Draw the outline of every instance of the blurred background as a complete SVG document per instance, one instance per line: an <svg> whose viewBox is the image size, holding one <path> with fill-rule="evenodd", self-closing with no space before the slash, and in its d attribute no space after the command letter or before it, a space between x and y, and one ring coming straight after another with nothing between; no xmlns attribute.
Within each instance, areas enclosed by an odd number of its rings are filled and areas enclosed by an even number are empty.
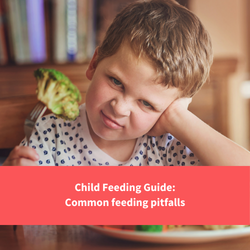
<svg viewBox="0 0 250 250"><path fill-rule="evenodd" d="M40 67L57 69L67 75L80 90L84 101L87 88L89 83L85 76L87 66L96 46L101 42L108 27L117 13L126 5L135 0L0 0L0 133L0 162L14 146L19 144L24 137L23 126L25 118L37 101L35 92L36 88L36 82L33 76L33 71ZM201 20L211 35L214 53L214 62L211 69L210 79L193 99L190 110L215 129L247 149L250 149L250 82L250 26L250 0L179 0L178 2L193 11Z"/></svg>
<svg viewBox="0 0 250 250"><path fill-rule="evenodd" d="M212 38L214 53L214 58L235 59L237 63L235 71L228 77L228 85L226 93L228 101L228 114L227 118L228 128L228 135L232 140L249 149L249 145L250 139L249 135L250 127L249 123L250 119L250 103L248 98L250 98L249 88L246 87L242 89L243 82L249 80L250 80L250 29L250 0L189 0L189 7L201 20L209 32Z"/></svg>

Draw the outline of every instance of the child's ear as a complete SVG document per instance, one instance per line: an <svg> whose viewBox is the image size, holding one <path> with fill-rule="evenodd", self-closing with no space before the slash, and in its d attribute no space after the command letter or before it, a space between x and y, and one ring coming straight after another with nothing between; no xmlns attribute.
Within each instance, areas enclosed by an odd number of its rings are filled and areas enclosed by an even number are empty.
<svg viewBox="0 0 250 250"><path fill-rule="evenodd" d="M96 61L98 53L98 49L97 47L92 58L88 66L86 73L86 77L90 80L92 80L94 73L96 69Z"/></svg>

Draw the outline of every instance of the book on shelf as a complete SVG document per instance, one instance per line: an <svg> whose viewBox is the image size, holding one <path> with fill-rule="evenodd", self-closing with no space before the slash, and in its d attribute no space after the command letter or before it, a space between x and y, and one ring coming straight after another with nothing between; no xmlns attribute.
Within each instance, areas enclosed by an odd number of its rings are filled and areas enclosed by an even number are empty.
<svg viewBox="0 0 250 250"><path fill-rule="evenodd" d="M16 62L19 63L27 63L30 61L29 54L25 54L25 47L24 36L22 30L23 22L22 24L21 9L21 0L8 0L10 7L12 10L12 16L15 27L14 32L16 33L14 34L16 41Z"/></svg>
<svg viewBox="0 0 250 250"><path fill-rule="evenodd" d="M88 33L87 38L87 58L92 58L93 55L96 47L96 23L97 5L97 0L89 0L88 3L88 18L87 29Z"/></svg>
<svg viewBox="0 0 250 250"><path fill-rule="evenodd" d="M18 34L17 29L18 29L16 23L20 24L20 20L18 20L18 16L19 17L16 12L19 11L17 7L16 6L16 1L14 0L5 0L5 4L7 13L8 26L10 39L11 44L10 45L12 53L13 60L18 63L21 62L22 62L23 58L22 59L21 42L21 37L19 37L19 32Z"/></svg>
<svg viewBox="0 0 250 250"><path fill-rule="evenodd" d="M67 42L67 58L69 62L74 62L77 52L78 48L77 39L78 34L77 33L77 13L78 15L77 8L77 0L67 0L66 13L66 18Z"/></svg>
<svg viewBox="0 0 250 250"><path fill-rule="evenodd" d="M46 41L44 21L44 0L6 0L4 1L6 8L10 41L9 40L12 53L13 60L18 64L35 63L40 63L45 62L47 57L46 50Z"/></svg>
<svg viewBox="0 0 250 250"><path fill-rule="evenodd" d="M5 24L4 10L3 7L2 0L0 0L0 64L6 64L8 61L8 57L7 48L5 32L4 26Z"/></svg>
<svg viewBox="0 0 250 250"><path fill-rule="evenodd" d="M66 18L65 20L66 12L66 1L68 0L53 0L52 10L53 14L53 27L51 35L52 35L53 45L53 58L56 63L66 63L67 61L67 53L66 26Z"/></svg>
<svg viewBox="0 0 250 250"><path fill-rule="evenodd" d="M77 45L76 62L82 63L82 62L86 61L87 57L87 40L88 32L87 27L88 29L88 0L78 0L77 7Z"/></svg>
<svg viewBox="0 0 250 250"><path fill-rule="evenodd" d="M45 62L47 58L46 47L46 39L45 22L44 1L45 0L26 0L27 15L28 29L29 38L30 50L30 57L32 62L35 63L40 63Z"/></svg>
<svg viewBox="0 0 250 250"><path fill-rule="evenodd" d="M30 48L29 37L28 26L27 13L26 4L26 0L19 0L20 13L20 26L21 37L23 45L24 62L31 62Z"/></svg>
<svg viewBox="0 0 250 250"><path fill-rule="evenodd" d="M81 63L85 61L93 55L96 46L95 39L95 0L53 0L53 34L52 32L53 40L53 46L54 50L53 57L55 62L58 63L74 62Z"/></svg>

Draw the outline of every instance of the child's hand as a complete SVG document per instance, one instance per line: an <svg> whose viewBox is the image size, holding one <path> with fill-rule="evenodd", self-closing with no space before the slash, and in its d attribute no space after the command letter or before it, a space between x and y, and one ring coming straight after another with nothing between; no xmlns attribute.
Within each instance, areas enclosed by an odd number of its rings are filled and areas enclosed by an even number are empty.
<svg viewBox="0 0 250 250"><path fill-rule="evenodd" d="M25 146L16 146L11 152L3 164L3 166L33 166L37 165L36 161L39 159L39 155L37 153L35 149Z"/></svg>
<svg viewBox="0 0 250 250"><path fill-rule="evenodd" d="M158 136L162 135L166 133L172 133L171 125L173 124L173 120L175 117L175 115L178 111L178 113L182 113L186 111L188 107L192 100L192 98L179 98L170 104L169 106L163 113L158 120L154 126L148 133L148 135L153 136Z"/></svg>

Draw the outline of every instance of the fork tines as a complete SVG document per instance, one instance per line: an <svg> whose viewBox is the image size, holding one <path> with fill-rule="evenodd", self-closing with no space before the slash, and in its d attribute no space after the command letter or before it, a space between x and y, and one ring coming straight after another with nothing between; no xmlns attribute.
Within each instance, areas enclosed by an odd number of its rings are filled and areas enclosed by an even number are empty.
<svg viewBox="0 0 250 250"><path fill-rule="evenodd" d="M27 118L28 119L34 121L35 121L43 115L46 109L46 106L40 101L39 101L30 113Z"/></svg>
<svg viewBox="0 0 250 250"><path fill-rule="evenodd" d="M27 144L29 147L29 140L33 129L38 118L39 118L43 115L47 108L43 103L39 101L33 109L28 116L25 121L24 128L25 135L27 140Z"/></svg>

